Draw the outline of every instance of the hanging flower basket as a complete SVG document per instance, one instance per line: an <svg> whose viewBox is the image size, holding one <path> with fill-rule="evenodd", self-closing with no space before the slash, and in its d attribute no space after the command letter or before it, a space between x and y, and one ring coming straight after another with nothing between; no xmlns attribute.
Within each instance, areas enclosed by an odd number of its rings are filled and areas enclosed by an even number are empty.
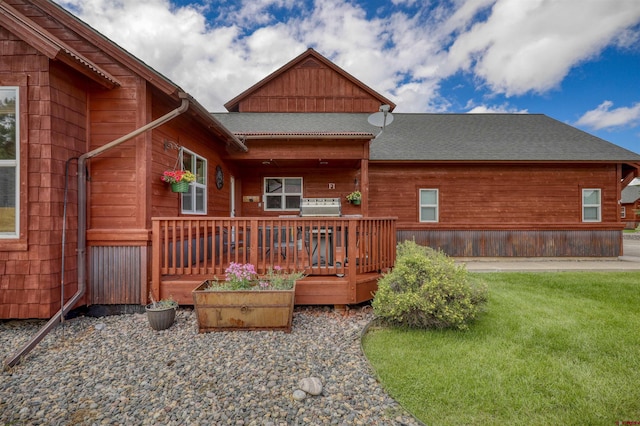
<svg viewBox="0 0 640 426"><path fill-rule="evenodd" d="M172 183L171 186L172 192L183 193L184 193L188 192L189 188L189 182L183 181L179 181L181 182Z"/></svg>
<svg viewBox="0 0 640 426"><path fill-rule="evenodd" d="M173 192L184 193L189 191L189 183L196 180L196 176L189 171L181 170L168 170L163 173L161 180L165 182L170 184Z"/></svg>
<svg viewBox="0 0 640 426"><path fill-rule="evenodd" d="M348 202L354 205L360 205L361 201L362 195L360 191L355 191L346 196L346 198Z"/></svg>

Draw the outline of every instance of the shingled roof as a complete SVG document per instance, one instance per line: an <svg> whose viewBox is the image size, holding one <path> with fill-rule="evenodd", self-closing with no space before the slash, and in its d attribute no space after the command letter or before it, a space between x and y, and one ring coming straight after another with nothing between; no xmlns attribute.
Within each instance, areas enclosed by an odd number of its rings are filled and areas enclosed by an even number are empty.
<svg viewBox="0 0 640 426"><path fill-rule="evenodd" d="M542 114L411 114L393 113L394 121L371 145L370 160L377 161L586 161L640 162L640 155ZM217 113L213 116L236 135L313 134L328 136L338 133L371 133L372 137L381 130L367 123L368 114L350 113Z"/></svg>
<svg viewBox="0 0 640 426"><path fill-rule="evenodd" d="M640 185L629 185L622 190L621 195L621 203L625 204L634 203L640 198Z"/></svg>

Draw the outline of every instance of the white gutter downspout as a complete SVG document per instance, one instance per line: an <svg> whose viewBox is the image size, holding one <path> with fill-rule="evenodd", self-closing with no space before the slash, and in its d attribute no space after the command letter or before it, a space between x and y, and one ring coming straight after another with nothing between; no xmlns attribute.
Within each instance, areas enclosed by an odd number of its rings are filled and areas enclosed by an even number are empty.
<svg viewBox="0 0 640 426"><path fill-rule="evenodd" d="M84 295L86 288L86 218L87 214L86 197L86 160L96 156L147 131L154 129L187 111L190 103L188 94L182 92L178 94L182 101L181 106L159 118L139 128L124 136L80 156L78 160L78 226L77 271L78 290L72 297L39 331L29 342L13 355L5 360L5 369L12 367L17 364L32 350L80 299Z"/></svg>

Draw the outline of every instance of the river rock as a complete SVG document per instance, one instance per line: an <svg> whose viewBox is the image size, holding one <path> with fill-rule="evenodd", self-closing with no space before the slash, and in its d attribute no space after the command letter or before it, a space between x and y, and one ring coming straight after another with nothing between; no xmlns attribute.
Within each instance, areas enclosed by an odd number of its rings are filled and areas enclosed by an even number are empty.
<svg viewBox="0 0 640 426"><path fill-rule="evenodd" d="M307 395L305 392L299 389L296 389L293 393L293 399L297 401L301 401L305 399Z"/></svg>
<svg viewBox="0 0 640 426"><path fill-rule="evenodd" d="M299 385L300 389L309 394L315 396L321 394L323 388L321 379L316 377L307 377L309 378L304 378L300 380Z"/></svg>

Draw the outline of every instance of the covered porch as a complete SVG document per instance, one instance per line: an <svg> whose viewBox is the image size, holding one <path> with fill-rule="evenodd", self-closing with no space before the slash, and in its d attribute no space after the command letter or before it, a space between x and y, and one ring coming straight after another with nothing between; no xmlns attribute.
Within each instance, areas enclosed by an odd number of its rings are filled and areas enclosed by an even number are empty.
<svg viewBox="0 0 640 426"><path fill-rule="evenodd" d="M202 217L198 218L165 217L152 219L152 273L151 288L142 293L152 293L155 298L172 297L182 305L193 304L191 291L207 279L225 279L225 268L232 262L253 264L259 274L265 273L270 267L278 266L287 271L303 271L308 275L297 284L295 303L299 305L324 304L342 305L359 303L371 299L381 274L393 266L395 260L396 240L396 218L331 217L327 218L288 217L284 218L247 217L242 218Z"/></svg>

